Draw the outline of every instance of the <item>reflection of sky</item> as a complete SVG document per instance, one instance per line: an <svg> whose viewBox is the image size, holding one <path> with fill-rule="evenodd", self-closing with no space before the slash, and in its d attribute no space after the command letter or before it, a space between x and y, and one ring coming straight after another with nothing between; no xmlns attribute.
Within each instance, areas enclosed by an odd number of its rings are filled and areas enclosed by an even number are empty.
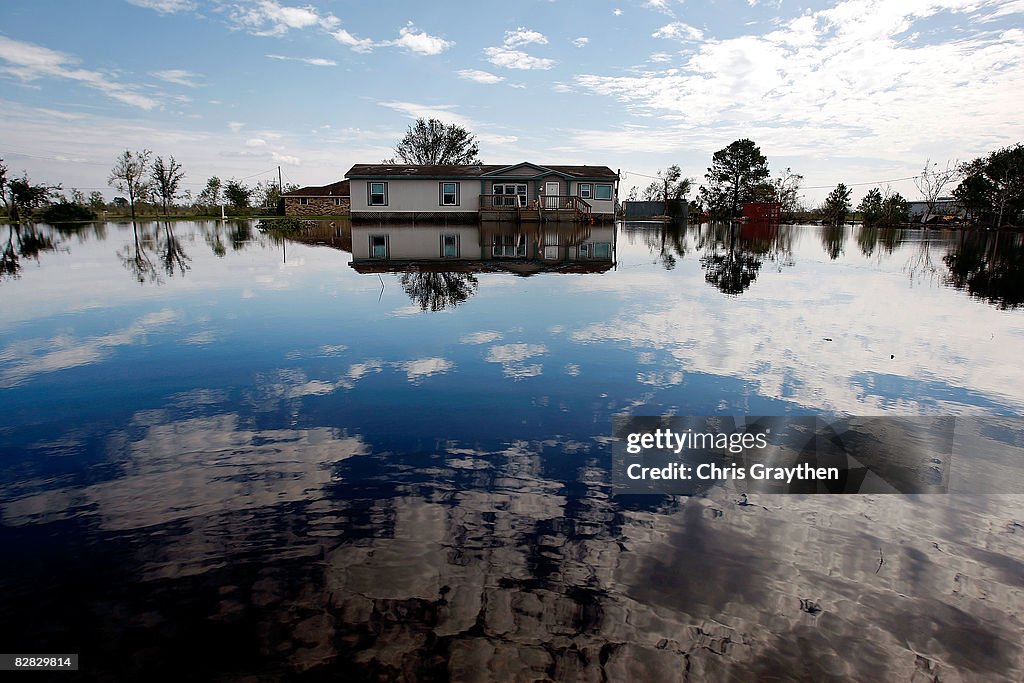
<svg viewBox="0 0 1024 683"><path fill-rule="evenodd" d="M1020 501L948 496L932 502L902 497L818 499L760 497L754 505L721 488L699 498L633 506L610 496L605 457L613 414L841 412L858 413L1018 412L1024 405L1024 387L1013 353L1024 331L1024 311L1002 311L943 286L926 264L941 264L942 247L925 254L917 243L863 257L850 232L841 257L829 260L817 229L798 229L791 256L767 258L752 286L740 296L726 296L706 282L692 233L673 264L659 257L661 239L620 238L615 270L599 274L520 276L480 273L476 295L441 314L392 315L411 306L395 274L358 275L342 250L288 243L287 250L260 236L216 256L209 237L181 222L176 228L192 269L159 285L139 286L115 257L130 233L111 228L107 240L76 239L0 286L0 398L7 409L0 430L0 519L24 539L65 531L68 543L126 543L142 577L197 579L147 602L158 613L175 597L212 595L216 618L241 614L296 644L291 661L312 661L354 632L379 661L399 668L419 656L426 638L451 638L451 671L469 673L478 665L534 678L586 669L580 677L664 678L688 665L711 678L758 679L801 660L855 677L911 678L917 651L929 666L987 675L1020 671ZM992 646L986 655L968 641L979 632ZM78 574L63 583L74 610ZM140 603L102 595L130 614ZM846 652L871 627L871 644ZM597 672L608 642L607 671Z"/></svg>

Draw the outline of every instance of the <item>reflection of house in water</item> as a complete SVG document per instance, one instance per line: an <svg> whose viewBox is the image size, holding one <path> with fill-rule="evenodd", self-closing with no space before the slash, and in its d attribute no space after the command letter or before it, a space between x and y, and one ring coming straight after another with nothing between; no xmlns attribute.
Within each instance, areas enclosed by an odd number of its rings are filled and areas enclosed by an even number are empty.
<svg viewBox="0 0 1024 683"><path fill-rule="evenodd" d="M352 267L359 272L406 272L411 270L443 272L492 272L503 271L523 275L545 272L603 272L613 268L615 255L615 230L613 225L588 225L576 223L526 224L486 222L478 226L463 225L457 226L389 225L367 226L353 225L352 230Z"/></svg>

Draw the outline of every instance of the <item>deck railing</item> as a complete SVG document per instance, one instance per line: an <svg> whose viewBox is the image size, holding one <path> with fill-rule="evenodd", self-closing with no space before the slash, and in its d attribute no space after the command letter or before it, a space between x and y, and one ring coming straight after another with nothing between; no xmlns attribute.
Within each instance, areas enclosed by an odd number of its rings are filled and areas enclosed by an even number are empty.
<svg viewBox="0 0 1024 683"><path fill-rule="evenodd" d="M531 200L524 195L505 195L483 194L480 197L480 210L501 210L524 209L557 210L574 210L582 214L590 214L592 209L591 205L583 199L574 195L543 195L538 199Z"/></svg>

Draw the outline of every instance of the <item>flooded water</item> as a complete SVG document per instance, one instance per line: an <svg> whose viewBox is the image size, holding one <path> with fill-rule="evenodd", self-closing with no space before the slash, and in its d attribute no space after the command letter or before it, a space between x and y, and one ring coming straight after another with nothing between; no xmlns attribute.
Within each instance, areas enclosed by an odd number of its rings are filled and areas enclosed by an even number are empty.
<svg viewBox="0 0 1024 683"><path fill-rule="evenodd" d="M612 419L625 415L795 415L1012 416L1024 413L1024 245L1021 235L799 226L770 229L638 224L517 230L496 226L357 226L327 221L290 240L264 234L251 222L1 228L0 319L0 643L4 652L78 653L86 680L814 680L1024 680L1024 497L1016 495L742 495L718 486L693 496L617 496L611 492Z"/></svg>

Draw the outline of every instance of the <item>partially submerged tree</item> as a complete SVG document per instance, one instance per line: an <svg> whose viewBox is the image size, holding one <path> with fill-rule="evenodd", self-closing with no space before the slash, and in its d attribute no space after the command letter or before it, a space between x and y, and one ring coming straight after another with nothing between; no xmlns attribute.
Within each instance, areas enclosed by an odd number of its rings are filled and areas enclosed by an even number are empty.
<svg viewBox="0 0 1024 683"><path fill-rule="evenodd" d="M128 200L131 211L131 217L134 223L136 216L135 207L137 202L146 198L150 190L150 186L148 178L150 151L133 152L126 149L117 159L109 177L108 182L117 189L128 194Z"/></svg>
<svg viewBox="0 0 1024 683"><path fill-rule="evenodd" d="M880 191L877 187L871 189L862 199L856 210L861 213L862 221L865 226L871 226L876 224L880 221L882 214L882 207L883 199Z"/></svg>
<svg viewBox="0 0 1024 683"><path fill-rule="evenodd" d="M34 211L50 203L60 189L60 185L54 186L43 184L35 184L30 181L26 173L20 178L5 181L6 190L4 200L8 210L9 219L13 222L17 222L23 218L31 216Z"/></svg>
<svg viewBox="0 0 1024 683"><path fill-rule="evenodd" d="M920 175L915 178L915 183L926 205L925 222L935 215L938 201L942 194L960 175L959 164L955 161L951 162L947 161L946 165L943 169L929 159L927 159Z"/></svg>
<svg viewBox="0 0 1024 683"><path fill-rule="evenodd" d="M236 209L244 209L249 207L250 200L253 190L237 180L232 179L227 182L224 192L224 198Z"/></svg>
<svg viewBox="0 0 1024 683"><path fill-rule="evenodd" d="M851 208L850 199L852 191L841 182L825 199L822 209L826 221L831 224L837 226L842 225Z"/></svg>
<svg viewBox="0 0 1024 683"><path fill-rule="evenodd" d="M700 188L700 202L717 217L731 218L739 215L743 203L754 200L759 187L768 179L769 173L767 161L756 144L748 139L742 139L734 142L714 154L712 165L705 176L707 184Z"/></svg>
<svg viewBox="0 0 1024 683"><path fill-rule="evenodd" d="M669 167L658 171L656 180L650 183L643 191L643 199L647 201L663 201L685 199L691 188L693 180L689 178L684 178L678 165L673 164Z"/></svg>
<svg viewBox="0 0 1024 683"><path fill-rule="evenodd" d="M414 124L410 125L407 132L394 148L395 156L382 163L397 164L436 165L465 165L482 163L479 157L479 145L474 135L464 128L456 124L448 124L433 118L428 119L418 118Z"/></svg>
<svg viewBox="0 0 1024 683"><path fill-rule="evenodd" d="M209 178L206 185L196 200L197 204L206 207L212 207L220 204L222 183L218 177L214 176Z"/></svg>
<svg viewBox="0 0 1024 683"><path fill-rule="evenodd" d="M185 175L181 165L171 155L167 161L158 156L153 163L151 177L156 195L160 198L164 215L168 215L168 207L178 195L180 184Z"/></svg>

